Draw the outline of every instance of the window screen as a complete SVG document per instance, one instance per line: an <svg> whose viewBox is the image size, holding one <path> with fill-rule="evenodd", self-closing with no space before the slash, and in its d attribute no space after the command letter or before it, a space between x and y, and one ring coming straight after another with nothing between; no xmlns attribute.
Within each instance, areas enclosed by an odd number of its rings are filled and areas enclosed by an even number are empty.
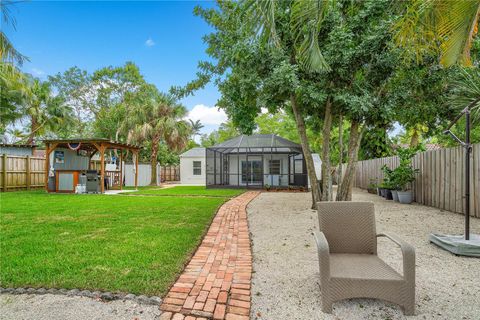
<svg viewBox="0 0 480 320"><path fill-rule="evenodd" d="M193 161L193 175L201 175L201 161Z"/></svg>
<svg viewBox="0 0 480 320"><path fill-rule="evenodd" d="M269 170L270 174L280 174L280 160L269 160Z"/></svg>

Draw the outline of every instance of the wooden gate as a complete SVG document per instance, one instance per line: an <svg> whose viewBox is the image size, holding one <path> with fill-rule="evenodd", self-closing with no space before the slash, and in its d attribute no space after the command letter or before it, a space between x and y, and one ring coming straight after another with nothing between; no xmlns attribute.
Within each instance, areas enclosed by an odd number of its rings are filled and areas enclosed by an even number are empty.
<svg viewBox="0 0 480 320"><path fill-rule="evenodd" d="M161 166L160 173L160 180L162 183L165 182L179 181L180 179L180 171L179 166Z"/></svg>

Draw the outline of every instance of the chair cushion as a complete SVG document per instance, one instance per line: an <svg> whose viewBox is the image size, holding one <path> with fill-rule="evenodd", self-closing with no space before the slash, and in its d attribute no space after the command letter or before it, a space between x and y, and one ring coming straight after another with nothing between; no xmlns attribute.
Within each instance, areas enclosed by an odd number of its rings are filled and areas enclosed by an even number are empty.
<svg viewBox="0 0 480 320"><path fill-rule="evenodd" d="M391 267L388 265L376 255L366 254L330 254L330 272L331 278L340 278L368 280L403 280L403 277Z"/></svg>

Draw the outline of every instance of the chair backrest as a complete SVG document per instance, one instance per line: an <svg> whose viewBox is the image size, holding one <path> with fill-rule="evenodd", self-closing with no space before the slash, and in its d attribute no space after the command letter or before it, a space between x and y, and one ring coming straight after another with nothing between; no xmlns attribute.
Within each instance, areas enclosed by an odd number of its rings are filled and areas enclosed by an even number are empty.
<svg viewBox="0 0 480 320"><path fill-rule="evenodd" d="M358 202L342 201L340 202L318 202L317 205L320 231L324 233L329 245L330 253L347 253L370 254L377 254L376 232L374 206L372 202Z"/></svg>

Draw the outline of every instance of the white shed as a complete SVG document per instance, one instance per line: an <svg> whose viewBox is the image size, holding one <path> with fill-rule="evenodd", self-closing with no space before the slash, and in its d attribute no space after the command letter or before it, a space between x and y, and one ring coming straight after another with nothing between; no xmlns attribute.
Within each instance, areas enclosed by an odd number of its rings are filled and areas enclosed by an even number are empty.
<svg viewBox="0 0 480 320"><path fill-rule="evenodd" d="M181 184L190 185L206 185L206 177L205 173L206 169L206 149L201 147L197 147L189 150L180 155L180 178Z"/></svg>

